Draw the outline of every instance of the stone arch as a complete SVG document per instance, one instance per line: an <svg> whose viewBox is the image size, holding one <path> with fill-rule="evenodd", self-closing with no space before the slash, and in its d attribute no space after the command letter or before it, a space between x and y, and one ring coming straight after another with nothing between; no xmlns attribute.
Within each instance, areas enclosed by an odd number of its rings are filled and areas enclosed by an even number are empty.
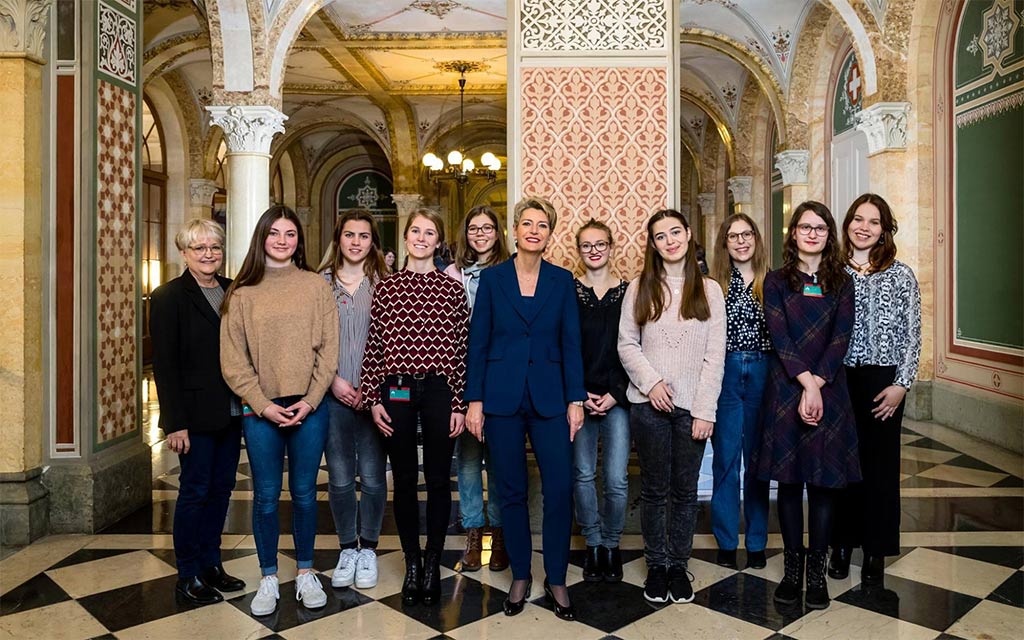
<svg viewBox="0 0 1024 640"><path fill-rule="evenodd" d="M167 273L176 273L178 266L178 252L173 239L187 218L190 218L189 171L188 161L191 146L187 123L173 92L165 83L155 82L146 87L144 94L159 124L164 150L165 172L167 176L166 193L164 249Z"/></svg>
<svg viewBox="0 0 1024 640"><path fill-rule="evenodd" d="M855 48L865 81L865 95L869 96L876 93L878 89L878 73L875 55L868 29L862 21L861 16L849 0L829 0L835 13L842 20Z"/></svg>

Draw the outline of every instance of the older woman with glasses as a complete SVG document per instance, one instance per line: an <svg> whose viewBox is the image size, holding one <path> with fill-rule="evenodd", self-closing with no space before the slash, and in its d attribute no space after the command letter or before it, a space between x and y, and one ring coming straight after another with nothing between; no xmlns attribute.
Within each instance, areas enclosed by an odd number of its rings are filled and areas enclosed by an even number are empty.
<svg viewBox="0 0 1024 640"><path fill-rule="evenodd" d="M219 591L240 591L245 583L224 573L220 555L221 534L240 456L241 404L222 377L220 365L220 307L231 280L217 275L223 263L224 231L213 221L196 219L187 223L174 239L186 266L182 274L154 291L151 298L150 329L153 345L152 362L160 405L159 425L167 436L167 446L179 455L181 471L178 498L176 502L173 535L178 575L176 597L192 604L210 604L224 600Z"/></svg>

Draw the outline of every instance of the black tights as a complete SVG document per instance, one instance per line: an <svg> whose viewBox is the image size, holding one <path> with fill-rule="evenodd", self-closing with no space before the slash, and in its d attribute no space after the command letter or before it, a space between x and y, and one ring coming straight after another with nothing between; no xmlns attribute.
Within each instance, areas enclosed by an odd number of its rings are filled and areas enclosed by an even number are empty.
<svg viewBox="0 0 1024 640"><path fill-rule="evenodd" d="M794 550L803 548L803 484L793 484L779 483L777 501L781 532L785 548ZM813 551L827 551L831 532L834 496L835 490L807 484L808 502L808 520L809 548Z"/></svg>

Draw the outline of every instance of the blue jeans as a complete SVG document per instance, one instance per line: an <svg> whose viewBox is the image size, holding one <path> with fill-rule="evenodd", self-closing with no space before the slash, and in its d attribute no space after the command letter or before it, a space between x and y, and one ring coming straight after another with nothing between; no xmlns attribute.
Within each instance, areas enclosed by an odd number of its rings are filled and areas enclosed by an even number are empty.
<svg viewBox="0 0 1024 640"><path fill-rule="evenodd" d="M277 554L280 531L278 515L278 504L281 492L284 456L287 450L289 465L289 491L291 495L293 537L298 569L312 569L317 515L316 482L327 435L329 420L326 404L322 402L299 426L283 428L268 420L255 416L247 416L242 419L247 451L253 479L253 530L262 576L277 574ZM279 406L289 406L299 398L274 399Z"/></svg>
<svg viewBox="0 0 1024 640"><path fill-rule="evenodd" d="M628 487L627 469L630 450L629 412L621 406L615 406L604 416L586 416L584 424L574 439L574 488L576 521L580 526L588 546L618 547L624 524ZM599 504L595 483L599 437L603 446L603 504Z"/></svg>
<svg viewBox="0 0 1024 640"><path fill-rule="evenodd" d="M357 501L355 479L357 471L360 479L360 496L358 502L359 537L363 542L376 544L380 535L387 493L386 474L386 459L380 433L367 413L356 411L329 395L322 401L328 405L329 423L325 452L329 476L329 503L340 543L343 547L355 545L357 538Z"/></svg>
<svg viewBox="0 0 1024 640"><path fill-rule="evenodd" d="M221 535L235 480L240 454L240 421L233 418L230 428L208 433L191 431L189 435L190 449L188 453L179 455L181 471L173 524L173 537L179 578L198 576L202 570L218 565L221 561L220 553Z"/></svg>
<svg viewBox="0 0 1024 640"><path fill-rule="evenodd" d="M743 507L746 524L745 548L749 551L764 551L767 541L767 521L769 501L769 483L758 479L751 471L751 459L761 441L760 411L766 378L769 354L761 352L729 352L726 357L723 382L717 410L717 422L712 436L713 458L713 493L711 503L712 529L719 548L725 550L736 550L738 543L740 504L740 481L741 458L744 470Z"/></svg>
<svg viewBox="0 0 1024 640"><path fill-rule="evenodd" d="M501 527L500 503L497 494L495 477L490 460L490 454L487 446L467 431L460 435L456 453L460 512L462 524L465 529L484 527L488 522L491 527ZM488 468L487 487L488 492L487 513L487 520L485 524L484 512L482 472L485 460Z"/></svg>

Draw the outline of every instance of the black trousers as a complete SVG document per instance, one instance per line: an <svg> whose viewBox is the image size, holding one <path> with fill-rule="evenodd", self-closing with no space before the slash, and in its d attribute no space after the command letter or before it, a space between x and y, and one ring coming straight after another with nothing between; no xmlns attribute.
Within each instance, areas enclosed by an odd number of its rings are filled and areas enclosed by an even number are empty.
<svg viewBox="0 0 1024 640"><path fill-rule="evenodd" d="M865 554L879 556L898 555L900 547L900 462L901 430L905 401L897 408L893 416L883 421L875 418L870 411L878 404L873 399L895 380L896 366L867 366L846 368L848 386L857 426L860 458L863 481L838 491L832 538L832 547L863 547Z"/></svg>
<svg viewBox="0 0 1024 640"><path fill-rule="evenodd" d="M427 491L426 520L427 550L442 552L451 511L451 496L450 475L455 439L450 437L451 391L444 376L429 374L417 380L410 375L401 376L401 385L397 376L388 376L381 389L382 404L390 417L394 433L384 439L384 447L391 464L394 485L393 504L395 519L403 551L407 554L420 554L420 523L417 490L419 468L417 438L417 424L422 429L423 469ZM408 387L409 401L397 401L389 398L391 386Z"/></svg>

